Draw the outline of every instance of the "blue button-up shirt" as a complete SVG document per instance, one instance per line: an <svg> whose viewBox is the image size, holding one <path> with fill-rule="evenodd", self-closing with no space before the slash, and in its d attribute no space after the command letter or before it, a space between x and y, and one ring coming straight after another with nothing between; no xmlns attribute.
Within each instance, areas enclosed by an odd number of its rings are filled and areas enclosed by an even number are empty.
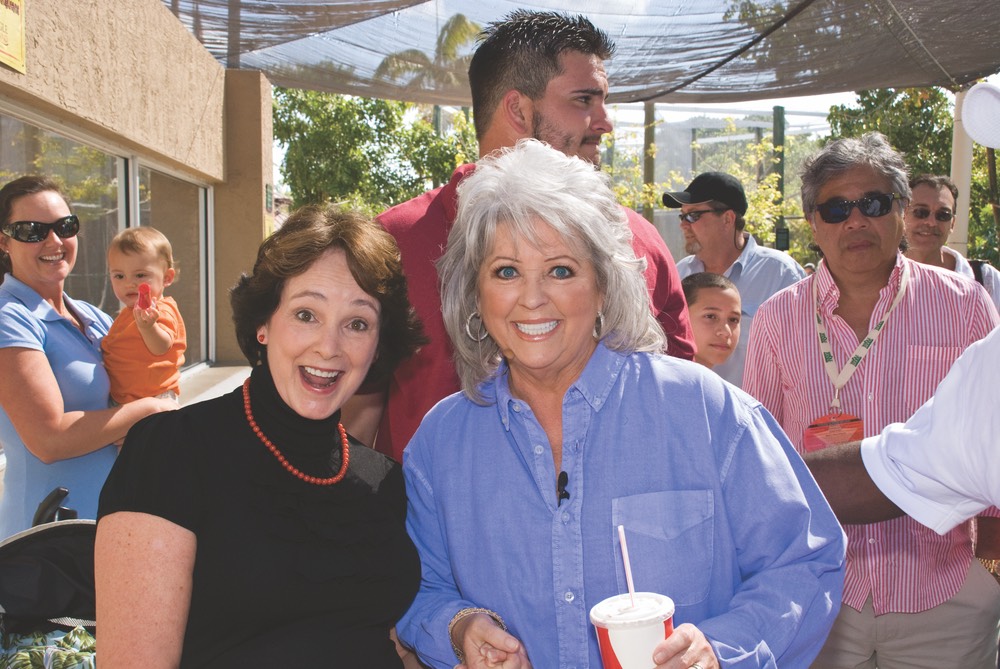
<svg viewBox="0 0 1000 669"><path fill-rule="evenodd" d="M419 595L397 627L399 636L434 667L452 668L456 661L446 629L459 609L482 606L500 614L524 645L535 668L601 667L599 652L588 614L593 604L627 590L616 527L625 526L636 590L668 594L676 604L675 623L694 622L706 633L723 666L806 667L821 647L840 604L845 546L843 532L810 474L773 419L760 404L700 365L659 355L614 353L599 344L588 365L564 396L562 468L567 474L569 499L559 504L553 456L545 433L528 405L510 394L506 367L482 388L487 405L477 405L459 393L442 401L427 415L403 455L409 500L408 527L420 553L423 573Z"/></svg>
<svg viewBox="0 0 1000 669"><path fill-rule="evenodd" d="M740 255L724 274L736 285L741 298L741 336L733 353L727 361L713 368L715 372L738 387L742 387L748 339L753 319L759 307L776 292L796 283L807 275L801 266L787 253L758 245L752 236L744 233L745 244ZM682 279L692 274L705 271L704 263L695 256L690 255L677 262L678 273Z"/></svg>

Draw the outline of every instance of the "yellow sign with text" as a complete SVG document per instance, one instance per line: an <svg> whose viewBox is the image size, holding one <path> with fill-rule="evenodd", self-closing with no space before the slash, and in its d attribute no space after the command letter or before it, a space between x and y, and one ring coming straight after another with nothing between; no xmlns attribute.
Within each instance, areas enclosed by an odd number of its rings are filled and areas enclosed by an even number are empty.
<svg viewBox="0 0 1000 669"><path fill-rule="evenodd" d="M0 0L0 61L21 73L25 73L25 41L24 0Z"/></svg>

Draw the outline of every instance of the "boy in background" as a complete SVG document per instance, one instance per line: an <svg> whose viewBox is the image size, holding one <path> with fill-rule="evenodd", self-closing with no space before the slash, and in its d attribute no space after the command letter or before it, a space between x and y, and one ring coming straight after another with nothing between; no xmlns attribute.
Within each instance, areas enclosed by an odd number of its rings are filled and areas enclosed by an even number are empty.
<svg viewBox="0 0 1000 669"><path fill-rule="evenodd" d="M186 332L177 304L173 298L163 296L164 289L172 283L176 275L170 242L161 232L147 226L126 229L114 237L108 250L108 264L113 291L123 307L102 342L104 361L111 383L111 399L119 405L142 397L157 396L175 399L179 396L180 367L183 363L186 346Z"/></svg>

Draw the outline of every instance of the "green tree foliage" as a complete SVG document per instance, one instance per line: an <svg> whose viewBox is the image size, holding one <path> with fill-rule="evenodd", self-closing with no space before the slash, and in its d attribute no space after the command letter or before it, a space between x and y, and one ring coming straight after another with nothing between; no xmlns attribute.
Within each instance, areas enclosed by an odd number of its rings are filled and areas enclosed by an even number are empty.
<svg viewBox="0 0 1000 669"><path fill-rule="evenodd" d="M426 118L417 115L417 109L411 103L338 95L307 90L275 88L273 120L274 136L286 151L280 174L290 189L294 205L346 201L374 213L424 192L431 183L446 180L457 165L476 155L474 132L462 114L456 115L454 129L443 137L437 137Z"/></svg>
<svg viewBox="0 0 1000 669"><path fill-rule="evenodd" d="M722 171L737 177L744 186L748 201L746 230L765 245L773 245L776 224L781 216L791 231L789 252L801 263L815 260L814 254L806 247L812 238L808 226L802 217L798 175L802 161L818 147L818 140L803 136L786 135L783 151L785 166L784 199L779 191L779 179L774 169L777 159L770 134L761 134L760 139L736 139L746 131L737 127L735 120L727 119L724 127L701 131L700 137L727 140L708 143L693 142L691 146L697 157L697 172ZM637 211L642 211L643 207L662 207L662 192L685 189L690 180L675 169L669 170L663 180L655 183L643 183L642 161L637 153L619 149L610 137L606 141L606 152L611 158L602 168L611 175L614 190L619 201ZM655 152L655 146L648 150Z"/></svg>
<svg viewBox="0 0 1000 669"><path fill-rule="evenodd" d="M950 170L953 119L952 114L952 103L945 91L939 88L916 88L912 89L876 89L857 92L855 106L841 105L832 107L828 116L831 132L829 139L844 137L857 137L867 132L878 131L885 135L896 149L903 152L912 173L948 174Z"/></svg>
<svg viewBox="0 0 1000 669"><path fill-rule="evenodd" d="M880 89L857 92L856 104L833 106L828 117L831 129L830 139L859 136L865 132L876 131L883 133L894 147L903 153L911 174L950 174L953 130L953 102L944 89L942 88ZM988 185L985 148L974 145L971 193L960 193L960 207L965 202L970 207L968 253L970 257L987 258L994 266L998 265L997 241L992 210L988 203Z"/></svg>

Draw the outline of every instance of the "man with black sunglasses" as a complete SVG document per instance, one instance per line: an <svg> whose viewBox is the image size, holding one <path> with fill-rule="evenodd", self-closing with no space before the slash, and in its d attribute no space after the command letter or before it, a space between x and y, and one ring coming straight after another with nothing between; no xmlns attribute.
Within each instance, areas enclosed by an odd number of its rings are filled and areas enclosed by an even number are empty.
<svg viewBox="0 0 1000 669"><path fill-rule="evenodd" d="M947 271L908 260L899 250L904 228L903 213L911 197L905 162L880 133L833 141L805 163L802 179L802 205L823 258L812 276L775 296L760 309L751 332L744 388L775 416L808 464L825 449L879 434L888 424L906 421L926 400L964 349L990 332L1000 321L995 307L982 287ZM849 538L843 606L813 669L866 666L927 668L945 666L996 667L1000 594L994 581L973 555L974 521L965 522L941 536L907 516L871 523L870 517L840 517ZM860 490L868 482L859 478L837 483ZM941 449L959 448L960 444L941 442ZM819 480L827 495L835 493ZM983 515L1000 515L994 508Z"/></svg>
<svg viewBox="0 0 1000 669"><path fill-rule="evenodd" d="M912 199L904 214L904 229L908 245L906 256L915 261L948 269L981 283L993 299L995 305L1000 310L1000 271L984 261L969 261L957 251L945 245L954 227L959 190L948 176L936 176L924 174L911 179L909 183L912 191Z"/></svg>
<svg viewBox="0 0 1000 669"><path fill-rule="evenodd" d="M805 277L805 272L789 254L758 245L744 229L748 204L742 184L734 176L720 172L706 172L697 176L684 191L664 193L663 202L667 208L681 207L680 224L685 237L687 256L676 264L681 279L699 272L709 272L726 276L736 285L741 298L742 332L748 333L759 306L773 294ZM721 376L738 387L742 385L748 337L744 334L737 343L736 349L727 361L712 368Z"/></svg>

